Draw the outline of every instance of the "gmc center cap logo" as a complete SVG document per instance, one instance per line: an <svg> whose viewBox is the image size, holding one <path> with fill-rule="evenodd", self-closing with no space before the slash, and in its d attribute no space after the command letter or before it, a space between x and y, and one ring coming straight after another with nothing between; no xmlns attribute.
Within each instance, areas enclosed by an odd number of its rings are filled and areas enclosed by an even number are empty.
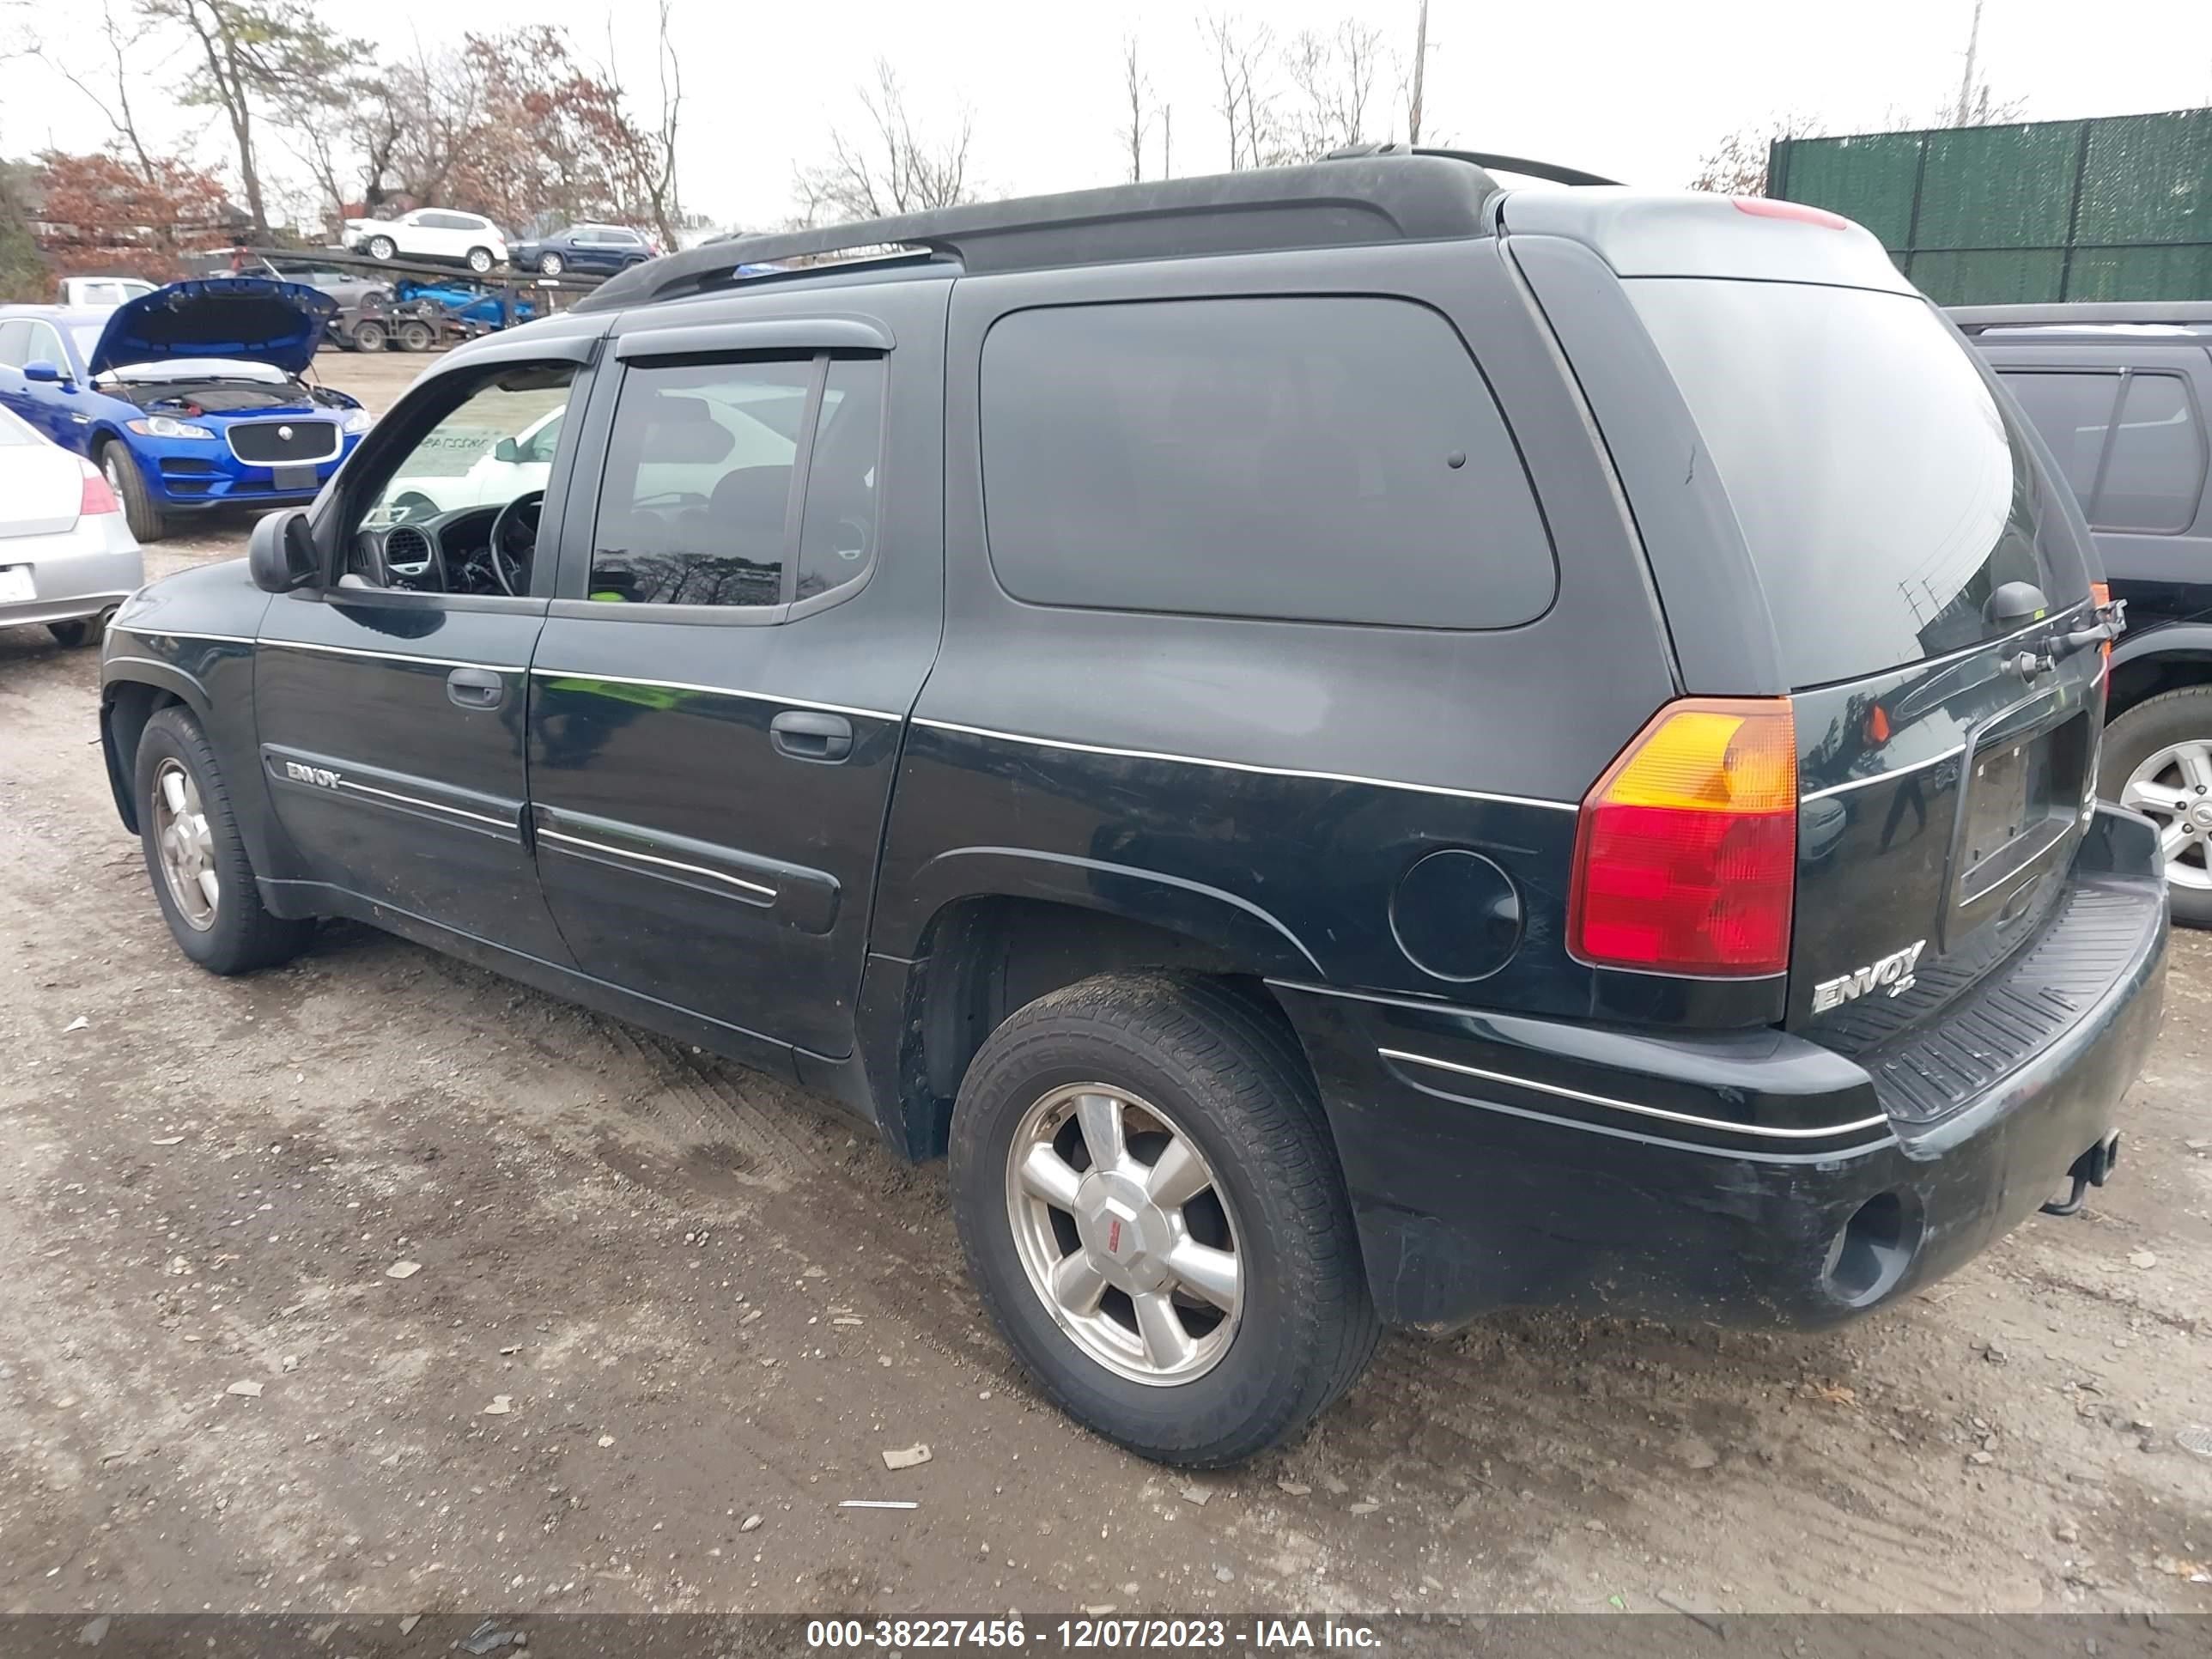
<svg viewBox="0 0 2212 1659"><path fill-rule="evenodd" d="M1104 1248L1109 1255L1119 1258L1122 1231L1122 1222L1118 1217L1110 1219Z"/></svg>

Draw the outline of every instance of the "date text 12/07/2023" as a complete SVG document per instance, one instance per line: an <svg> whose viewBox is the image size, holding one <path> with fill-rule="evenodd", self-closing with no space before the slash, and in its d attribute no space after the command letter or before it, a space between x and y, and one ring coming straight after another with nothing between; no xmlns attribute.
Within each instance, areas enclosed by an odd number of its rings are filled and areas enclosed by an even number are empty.
<svg viewBox="0 0 2212 1659"><path fill-rule="evenodd" d="M1286 1650L1328 1649L1372 1651L1383 1645L1380 1632L1364 1622L1291 1617L1251 1620L1085 1617L1028 1622L1018 1616L981 1619L939 1618L809 1620L805 1643L811 1650L905 1651L938 1650L1098 1651L1206 1651L1230 1648Z"/></svg>

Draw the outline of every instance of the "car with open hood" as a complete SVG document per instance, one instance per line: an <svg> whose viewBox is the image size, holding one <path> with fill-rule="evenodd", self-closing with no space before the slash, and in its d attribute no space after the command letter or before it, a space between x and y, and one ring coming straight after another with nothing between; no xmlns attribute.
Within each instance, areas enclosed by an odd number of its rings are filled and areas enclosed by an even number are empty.
<svg viewBox="0 0 2212 1659"><path fill-rule="evenodd" d="M142 543L159 539L174 517L223 506L270 507L311 501L372 422L356 398L306 379L335 306L328 296L303 285L260 276L190 280L167 286L106 311L53 307L0 307L0 403L54 441L95 463L124 506L132 532Z"/></svg>

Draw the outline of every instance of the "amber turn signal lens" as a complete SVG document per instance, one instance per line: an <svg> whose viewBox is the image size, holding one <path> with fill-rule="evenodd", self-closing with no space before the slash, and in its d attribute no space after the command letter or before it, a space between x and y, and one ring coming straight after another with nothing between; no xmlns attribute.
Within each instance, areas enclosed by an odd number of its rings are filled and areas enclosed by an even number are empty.
<svg viewBox="0 0 2212 1659"><path fill-rule="evenodd" d="M1789 699L1695 699L1670 703L1651 720L1594 785L1582 805L1569 910L1569 945L1573 955L1593 964L1693 975L1749 976L1786 971L1794 896L1797 795L1794 713Z"/></svg>

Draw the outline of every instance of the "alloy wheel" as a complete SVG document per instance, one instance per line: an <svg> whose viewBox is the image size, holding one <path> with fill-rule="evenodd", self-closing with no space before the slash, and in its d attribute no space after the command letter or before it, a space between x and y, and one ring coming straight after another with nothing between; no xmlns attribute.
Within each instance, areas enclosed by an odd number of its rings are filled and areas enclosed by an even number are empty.
<svg viewBox="0 0 2212 1659"><path fill-rule="evenodd" d="M2122 792L2122 803L2152 817L2157 823L2168 883L2183 887L2212 891L2212 738L2172 744L2152 753L2135 769Z"/></svg>
<svg viewBox="0 0 2212 1659"><path fill-rule="evenodd" d="M175 758L163 758L155 774L152 806L161 862L171 897L188 926L204 933L214 925L220 890L210 832L197 782L185 767Z"/></svg>
<svg viewBox="0 0 2212 1659"><path fill-rule="evenodd" d="M1237 1335L1245 1288L1235 1221L1208 1164L1193 1139L1159 1108L1104 1084L1084 1083L1054 1089L1031 1105L1017 1126L1009 1151L1006 1183L1014 1243L1029 1283L1054 1320L1088 1357L1122 1377L1151 1386L1187 1383L1218 1364Z"/></svg>

